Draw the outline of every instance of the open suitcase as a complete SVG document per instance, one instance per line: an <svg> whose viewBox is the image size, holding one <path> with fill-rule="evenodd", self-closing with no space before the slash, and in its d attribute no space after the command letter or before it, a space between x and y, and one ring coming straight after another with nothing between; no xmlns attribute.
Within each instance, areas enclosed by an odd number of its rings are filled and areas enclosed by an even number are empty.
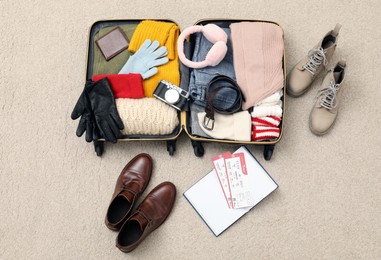
<svg viewBox="0 0 381 260"><path fill-rule="evenodd" d="M178 112L179 125L174 130L172 133L164 135L125 135L118 141L166 141L169 155L173 155L176 149L176 140L183 131L188 135L191 140L191 143L194 149L194 154L198 157L203 156L204 152L203 143L208 142L214 142L238 144L253 145L260 145L264 146L264 157L266 160L270 160L272 156L275 144L279 142L282 136L282 130L284 121L285 109L285 97L286 81L285 52L283 52L282 67L283 65L283 85L281 101L283 104L283 111L279 127L280 133L278 138L264 141L238 141L222 139L215 139L192 135L191 123L190 122L191 115L190 106L188 105L184 111ZM123 26L129 24L138 24L144 20L128 19L124 19L120 20L108 20L98 21L93 24L89 33L89 40L87 62L86 80L91 79L94 74L94 53L96 47L95 40L99 38L98 34L100 30L109 27ZM221 27L227 27L232 23L247 21L250 22L259 22L272 23L279 26L277 23L269 21L255 20L245 19L241 20L231 19L204 19L195 23L195 25L205 25L211 23L215 24ZM93 141L95 150L97 155L101 156L104 150L104 139L98 139L100 140ZM190 51L192 54L194 47L194 39L191 35L190 40ZM157 21L169 22L176 23L170 20L156 19L151 19ZM189 81L189 78L185 78L184 75L180 74L181 80Z"/></svg>

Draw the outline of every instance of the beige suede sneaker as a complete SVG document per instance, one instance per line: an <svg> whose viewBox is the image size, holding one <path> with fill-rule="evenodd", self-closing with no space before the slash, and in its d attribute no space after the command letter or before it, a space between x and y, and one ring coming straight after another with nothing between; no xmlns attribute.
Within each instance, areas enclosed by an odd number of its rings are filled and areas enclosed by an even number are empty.
<svg viewBox="0 0 381 260"><path fill-rule="evenodd" d="M331 128L337 117L340 101L344 88L342 84L344 80L345 75L346 61L342 58L336 65L333 69L329 70L322 83L322 89L318 92L317 99L313 108L310 115L309 124L311 130L314 134L318 135L322 135L328 132L330 128Z"/></svg>
<svg viewBox="0 0 381 260"><path fill-rule="evenodd" d="M286 90L288 95L295 97L297 97L305 93L309 88L314 80L318 75L325 68L332 58L334 52L337 44L337 40L341 24L337 24L334 29L328 32L318 44L313 47L304 58L301 59L289 73L287 77L287 85Z"/></svg>

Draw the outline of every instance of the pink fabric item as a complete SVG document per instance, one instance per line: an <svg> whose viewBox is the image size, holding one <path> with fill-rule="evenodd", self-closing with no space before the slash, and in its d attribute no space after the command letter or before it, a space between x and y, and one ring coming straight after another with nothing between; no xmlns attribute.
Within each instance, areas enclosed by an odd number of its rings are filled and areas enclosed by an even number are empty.
<svg viewBox="0 0 381 260"><path fill-rule="evenodd" d="M203 68L209 66L215 66L219 64L224 58L227 52L227 40L228 36L221 28L214 24L208 24L204 26L198 25L189 27L184 30L180 35L177 42L178 46L178 54L179 58L184 65L191 68ZM187 59L184 53L184 44L185 38L192 34L197 32L202 32L205 38L209 41L214 44L206 56L204 61L198 62L194 62Z"/></svg>
<svg viewBox="0 0 381 260"><path fill-rule="evenodd" d="M279 25L267 22L241 22L230 24L233 53L234 66L237 82L241 89L244 95L246 100L243 104L242 109L245 110L255 105L265 98L283 87L284 81L282 62L284 50L283 31Z"/></svg>

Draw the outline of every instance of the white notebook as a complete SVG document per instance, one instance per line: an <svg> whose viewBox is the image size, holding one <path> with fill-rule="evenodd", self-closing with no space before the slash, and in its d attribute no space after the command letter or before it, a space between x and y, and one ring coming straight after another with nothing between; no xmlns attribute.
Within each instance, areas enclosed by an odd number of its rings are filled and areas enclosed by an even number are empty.
<svg viewBox="0 0 381 260"><path fill-rule="evenodd" d="M252 183L252 190L251 194L254 206L245 208L230 209L227 205L223 192L219 183L218 178L214 169L210 172L199 181L187 190L183 194L214 234L215 236L219 235L240 218L276 189L279 188L277 184L270 176L250 152L246 147L243 146L233 153L244 153L248 174Z"/></svg>

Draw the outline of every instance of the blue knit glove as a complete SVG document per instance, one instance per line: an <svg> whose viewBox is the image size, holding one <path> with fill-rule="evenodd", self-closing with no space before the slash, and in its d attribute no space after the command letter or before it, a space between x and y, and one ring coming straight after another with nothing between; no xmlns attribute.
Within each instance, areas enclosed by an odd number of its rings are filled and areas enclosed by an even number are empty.
<svg viewBox="0 0 381 260"><path fill-rule="evenodd" d="M157 66L159 66L168 63L168 58L164 56L168 55L168 49L164 46L158 48L160 45L158 41L150 42L152 41L148 39L144 41L144 42L136 53L129 58L119 73L119 74L123 74L136 73L141 74L143 79L146 79L154 75L158 72Z"/></svg>

